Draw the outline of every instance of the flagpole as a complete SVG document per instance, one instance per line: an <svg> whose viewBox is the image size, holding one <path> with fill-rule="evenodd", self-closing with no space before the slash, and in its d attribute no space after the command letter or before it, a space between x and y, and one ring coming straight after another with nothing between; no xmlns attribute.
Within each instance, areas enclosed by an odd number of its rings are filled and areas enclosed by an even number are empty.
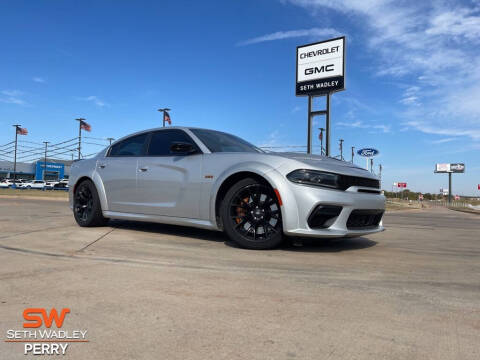
<svg viewBox="0 0 480 360"><path fill-rule="evenodd" d="M44 180L46 180L47 161L47 148L49 143L48 141L44 141L45 146L44 161L43 179Z"/></svg>
<svg viewBox="0 0 480 360"><path fill-rule="evenodd" d="M169 108L161 108L157 110L160 112L162 112L163 116L163 123L162 127L165 127L165 114L166 112L172 110Z"/></svg>
<svg viewBox="0 0 480 360"><path fill-rule="evenodd" d="M79 127L78 144L78 160L82 159L81 158L81 129L82 121L86 120L83 118L77 118L76 121L79 121Z"/></svg>
<svg viewBox="0 0 480 360"><path fill-rule="evenodd" d="M16 181L15 183L16 177L16 167L17 149L18 129L21 125L17 124L12 126L16 127L15 128L15 142L14 159L14 181L12 187L15 188L16 186Z"/></svg>

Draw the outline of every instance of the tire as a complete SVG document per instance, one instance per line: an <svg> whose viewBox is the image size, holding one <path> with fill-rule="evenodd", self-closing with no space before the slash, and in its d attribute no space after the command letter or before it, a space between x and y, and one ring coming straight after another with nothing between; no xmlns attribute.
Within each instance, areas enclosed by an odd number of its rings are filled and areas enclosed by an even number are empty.
<svg viewBox="0 0 480 360"><path fill-rule="evenodd" d="M227 192L221 204L220 210L220 214L225 232L231 240L243 248L261 250L272 249L278 246L283 240L283 233L281 211L277 198L273 190L267 183L251 178L246 178L234 184Z"/></svg>
<svg viewBox="0 0 480 360"><path fill-rule="evenodd" d="M73 197L73 210L75 219L78 225L82 227L90 227L103 226L107 224L108 220L107 218L103 217L101 206L97 190L92 181L88 180L83 180L76 188Z"/></svg>
<svg viewBox="0 0 480 360"><path fill-rule="evenodd" d="M31 189L31 186L27 186L27 189Z"/></svg>

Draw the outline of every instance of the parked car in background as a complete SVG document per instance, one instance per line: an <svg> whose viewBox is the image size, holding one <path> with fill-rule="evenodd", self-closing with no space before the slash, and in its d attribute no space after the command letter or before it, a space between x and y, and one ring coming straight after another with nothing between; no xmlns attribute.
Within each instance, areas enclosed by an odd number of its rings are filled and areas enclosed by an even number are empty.
<svg viewBox="0 0 480 360"><path fill-rule="evenodd" d="M279 245L284 235L326 238L361 236L383 231L382 220L385 207L385 198L381 193L379 178L370 172L351 163L323 156L308 154L266 152L233 135L217 131L195 128L169 127L143 131L122 138L92 158L75 162L71 165L69 200L75 219L80 226L102 226L111 218L176 224L223 231L240 246L253 249L269 249Z"/></svg>
<svg viewBox="0 0 480 360"><path fill-rule="evenodd" d="M9 183L5 180L3 181L1 181L0 184L0 188L9 188Z"/></svg>
<svg viewBox="0 0 480 360"><path fill-rule="evenodd" d="M45 189L48 190L52 190L54 186L55 182L51 181L47 181L45 184Z"/></svg>
<svg viewBox="0 0 480 360"><path fill-rule="evenodd" d="M53 185L53 189L56 190L68 190L69 186L68 185L68 181L59 181Z"/></svg>
<svg viewBox="0 0 480 360"><path fill-rule="evenodd" d="M19 185L19 188L26 189L44 189L46 185L46 182L43 180L31 180L33 181L25 182Z"/></svg>
<svg viewBox="0 0 480 360"><path fill-rule="evenodd" d="M16 179L15 181L12 179L7 179L6 181L5 179L4 185L1 186L3 187L7 187L9 188L13 187L13 186L15 182L16 187L18 187L25 182L21 179ZM6 183L6 186L5 185Z"/></svg>

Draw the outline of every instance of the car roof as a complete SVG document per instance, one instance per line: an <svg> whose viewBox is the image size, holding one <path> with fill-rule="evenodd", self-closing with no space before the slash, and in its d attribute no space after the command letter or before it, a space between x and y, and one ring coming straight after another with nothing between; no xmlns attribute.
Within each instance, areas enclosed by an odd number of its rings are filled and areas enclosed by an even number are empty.
<svg viewBox="0 0 480 360"><path fill-rule="evenodd" d="M170 130L174 129L181 130L196 130L194 129L222 132L222 131L204 128L195 127L175 126L170 126L166 127L159 127L142 130L137 132L126 135L120 138L111 144L113 145L119 142L132 136L139 135L150 132L155 131Z"/></svg>

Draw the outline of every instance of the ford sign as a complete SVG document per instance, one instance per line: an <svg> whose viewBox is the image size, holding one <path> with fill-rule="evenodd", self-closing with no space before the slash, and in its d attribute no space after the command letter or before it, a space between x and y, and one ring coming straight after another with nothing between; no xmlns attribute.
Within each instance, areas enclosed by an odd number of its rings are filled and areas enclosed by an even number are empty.
<svg viewBox="0 0 480 360"><path fill-rule="evenodd" d="M379 152L377 149L371 148L364 148L357 151L357 154L363 157L373 157L379 154Z"/></svg>

